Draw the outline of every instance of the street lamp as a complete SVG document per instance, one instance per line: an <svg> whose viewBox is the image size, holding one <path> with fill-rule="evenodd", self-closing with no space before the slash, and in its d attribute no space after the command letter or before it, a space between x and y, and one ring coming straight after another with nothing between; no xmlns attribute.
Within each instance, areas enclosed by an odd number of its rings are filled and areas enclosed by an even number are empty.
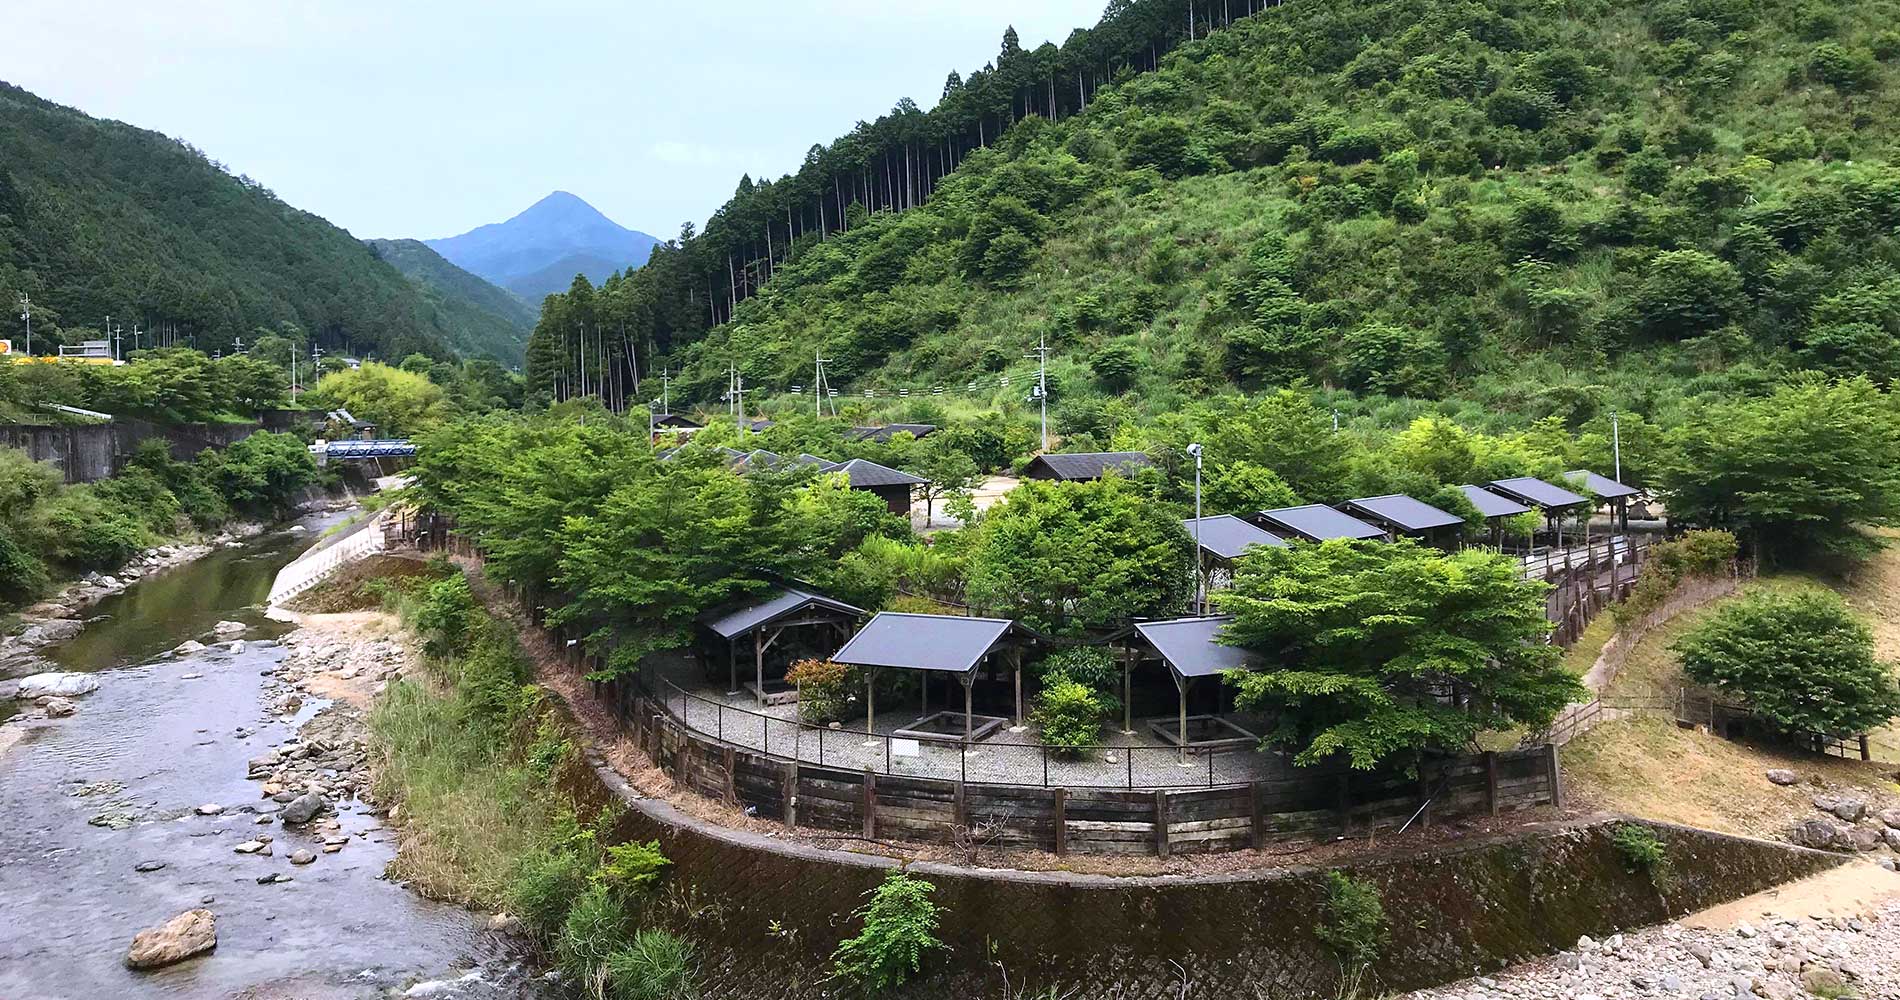
<svg viewBox="0 0 1900 1000"><path fill-rule="evenodd" d="M1201 487L1203 452L1203 446L1198 443L1192 443L1187 446L1186 452L1193 457L1195 462L1195 509L1194 532L1196 571L1195 609L1197 614L1205 614L1205 593L1204 555L1201 546L1202 516Z"/></svg>

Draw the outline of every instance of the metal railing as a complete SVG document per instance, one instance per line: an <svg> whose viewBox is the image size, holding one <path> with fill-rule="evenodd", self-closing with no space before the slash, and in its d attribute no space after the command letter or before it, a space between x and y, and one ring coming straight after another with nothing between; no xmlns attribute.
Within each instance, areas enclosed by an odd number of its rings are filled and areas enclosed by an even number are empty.
<svg viewBox="0 0 1900 1000"><path fill-rule="evenodd" d="M1193 749L1186 754L1172 746L1097 745L1060 752L1040 745L987 741L964 743L961 738L915 739L835 725L816 725L742 708L689 692L670 680L641 671L640 688L674 723L726 746L752 751L774 759L901 777L932 778L993 785L1140 790L1234 787L1289 777L1289 769L1274 755L1255 749Z"/></svg>

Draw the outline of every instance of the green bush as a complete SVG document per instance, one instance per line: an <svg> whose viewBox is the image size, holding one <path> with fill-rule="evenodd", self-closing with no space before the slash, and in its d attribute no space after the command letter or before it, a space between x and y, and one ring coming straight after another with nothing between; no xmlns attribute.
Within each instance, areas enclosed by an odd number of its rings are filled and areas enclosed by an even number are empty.
<svg viewBox="0 0 1900 1000"><path fill-rule="evenodd" d="M35 598L47 588L49 582L43 563L30 551L18 543L4 526L0 526L0 602L23 604Z"/></svg>
<svg viewBox="0 0 1900 1000"><path fill-rule="evenodd" d="M605 860L593 876L596 883L606 885L622 895L643 893L652 888L658 881L664 868L672 863L661 851L657 840L642 842L628 842L607 847Z"/></svg>
<svg viewBox="0 0 1900 1000"><path fill-rule="evenodd" d="M508 911L520 919L526 927L545 938L550 938L562 928L574 903L588 887L596 861L570 843L556 842L539 848L519 859L505 892Z"/></svg>
<svg viewBox="0 0 1900 1000"><path fill-rule="evenodd" d="M693 984L694 949L690 941L660 929L644 929L635 934L631 943L613 951L606 960L607 996L615 1000L680 1000L694 995Z"/></svg>
<svg viewBox="0 0 1900 1000"><path fill-rule="evenodd" d="M1896 682L1894 665L1876 660L1873 633L1837 594L1819 589L1789 594L1756 593L1727 604L1673 645L1689 678L1744 701L1756 716L1790 734L1856 735L1880 728L1900 713L1900 683Z"/></svg>
<svg viewBox="0 0 1900 1000"><path fill-rule="evenodd" d="M632 919L623 900L605 885L593 884L583 889L565 914L555 948L557 962L563 972L575 981L585 984L593 983L632 926Z"/></svg>
<svg viewBox="0 0 1900 1000"><path fill-rule="evenodd" d="M1105 711L1102 702L1089 687L1079 682L1057 675L1042 691L1032 718L1040 730L1042 745L1067 756L1074 756L1099 743Z"/></svg>
<svg viewBox="0 0 1900 1000"><path fill-rule="evenodd" d="M1624 860L1627 870L1633 874L1645 874L1659 890L1666 891L1673 882L1673 875L1665 841L1650 827L1633 823L1620 823L1611 832L1612 843Z"/></svg>
<svg viewBox="0 0 1900 1000"><path fill-rule="evenodd" d="M796 686L799 692L798 710L800 721L814 725L822 725L843 720L850 709L851 697L855 689L849 667L827 660L808 659L795 662L787 672L786 681Z"/></svg>
<svg viewBox="0 0 1900 1000"><path fill-rule="evenodd" d="M893 869L882 884L866 894L871 901L853 913L865 924L859 933L841 943L831 957L837 975L858 985L868 996L899 986L920 970L926 954L947 947L934 936L939 922L938 909L930 897L935 888L928 882Z"/></svg>
<svg viewBox="0 0 1900 1000"><path fill-rule="evenodd" d="M1383 908L1380 891L1375 884L1337 870L1326 872L1326 899L1321 903L1322 922L1314 928L1316 936L1339 963L1341 971L1341 998L1359 996L1371 967L1390 940L1390 925Z"/></svg>
<svg viewBox="0 0 1900 1000"><path fill-rule="evenodd" d="M466 577L459 574L429 584L415 613L414 625L424 638L424 650L428 655L441 659L457 655L468 649L471 638L471 627L476 611L476 605Z"/></svg>
<svg viewBox="0 0 1900 1000"><path fill-rule="evenodd" d="M288 508L302 491L318 481L318 470L306 445L293 435L259 431L217 452L209 449L200 454L198 463L206 476L233 507L255 513L270 513Z"/></svg>
<svg viewBox="0 0 1900 1000"><path fill-rule="evenodd" d="M113 569L127 561L143 547L150 536L144 526L127 511L107 502L92 485L70 486L36 508L32 516L31 537L35 548L49 561L76 571Z"/></svg>

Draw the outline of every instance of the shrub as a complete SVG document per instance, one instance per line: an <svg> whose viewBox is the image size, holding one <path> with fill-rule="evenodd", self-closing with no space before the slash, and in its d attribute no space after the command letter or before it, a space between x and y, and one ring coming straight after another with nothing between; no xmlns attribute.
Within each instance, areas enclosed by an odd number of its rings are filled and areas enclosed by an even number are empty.
<svg viewBox="0 0 1900 1000"><path fill-rule="evenodd" d="M820 725L842 720L847 712L854 686L851 682L851 671L844 665L829 660L807 659L795 662L786 674L786 681L796 686L799 692L799 717L802 722Z"/></svg>
<svg viewBox="0 0 1900 1000"><path fill-rule="evenodd" d="M1612 612L1620 628L1627 628L1663 605L1686 578L1719 576L1729 572L1739 551L1739 542L1734 534L1717 528L1688 531L1678 539L1652 544L1649 555L1628 598L1614 607Z"/></svg>
<svg viewBox="0 0 1900 1000"><path fill-rule="evenodd" d="M0 527L0 602L25 603L36 597L48 586L48 580L44 565L34 554L18 543L4 527Z"/></svg>
<svg viewBox="0 0 1900 1000"><path fill-rule="evenodd" d="M1656 888L1665 892L1674 880L1665 842L1652 828L1634 823L1620 823L1611 832L1612 843L1624 860L1626 868L1630 873L1647 875Z"/></svg>
<svg viewBox="0 0 1900 1000"><path fill-rule="evenodd" d="M899 986L920 970L926 954L947 947L934 936L939 922L938 909L930 897L935 888L928 882L893 869L882 884L866 894L871 900L853 914L865 923L860 933L843 941L832 955L835 973L871 994Z"/></svg>
<svg viewBox="0 0 1900 1000"><path fill-rule="evenodd" d="M616 1000L677 1000L692 994L694 947L685 939L660 929L644 929L635 934L631 943L613 951L606 959L606 995Z"/></svg>
<svg viewBox="0 0 1900 1000"><path fill-rule="evenodd" d="M607 847L605 860L593 876L594 882L607 886L622 895L644 893L657 882L663 869L672 862L660 850L657 840L645 842L628 842Z"/></svg>
<svg viewBox="0 0 1900 1000"><path fill-rule="evenodd" d="M92 486L83 485L66 488L33 512L31 529L36 548L50 561L75 570L99 570L115 568L130 559L144 544L148 536L143 526L125 511L106 502Z"/></svg>
<svg viewBox="0 0 1900 1000"><path fill-rule="evenodd" d="M467 579L461 573L430 584L425 592L415 615L415 628L424 636L424 650L428 655L441 659L460 654L469 648L470 631L476 607Z"/></svg>
<svg viewBox="0 0 1900 1000"><path fill-rule="evenodd" d="M1042 692L1032 718L1040 729L1042 744L1067 756L1074 756L1097 744L1100 737L1104 707L1101 701L1087 685L1058 675Z"/></svg>
<svg viewBox="0 0 1900 1000"><path fill-rule="evenodd" d="M1314 927L1315 935L1340 964L1341 976L1340 997L1357 997L1372 966L1390 939L1390 929L1378 888L1370 881L1359 879L1337 870L1326 872L1327 897L1321 905L1322 922Z"/></svg>
<svg viewBox="0 0 1900 1000"><path fill-rule="evenodd" d="M293 435L259 431L219 451L206 450L199 455L198 465L233 507L263 513L287 508L298 493L318 480L318 471L305 444Z"/></svg>
<svg viewBox="0 0 1900 1000"><path fill-rule="evenodd" d="M1881 727L1900 712L1900 685L1895 682L1894 665L1875 660L1873 634L1840 597L1828 591L1810 590L1788 595L1754 594L1725 606L1673 645L1689 678L1744 700L1757 717L1791 734L1857 735Z"/></svg>
<svg viewBox="0 0 1900 1000"><path fill-rule="evenodd" d="M545 937L552 936L564 925L570 908L588 886L593 860L566 844L556 843L542 847L520 859L505 892L508 911L522 920L524 926Z"/></svg>
<svg viewBox="0 0 1900 1000"><path fill-rule="evenodd" d="M555 950L558 964L567 975L582 983L593 983L605 967L610 956L631 926L631 917L623 901L605 885L595 884L586 887L573 901L564 918Z"/></svg>

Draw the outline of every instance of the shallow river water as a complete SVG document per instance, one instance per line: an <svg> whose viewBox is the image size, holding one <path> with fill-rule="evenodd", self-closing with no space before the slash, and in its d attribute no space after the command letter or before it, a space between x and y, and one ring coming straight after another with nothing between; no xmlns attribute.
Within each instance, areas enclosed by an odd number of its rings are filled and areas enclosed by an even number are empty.
<svg viewBox="0 0 1900 1000"><path fill-rule="evenodd" d="M343 831L353 835L346 849L300 868L286 857L297 846L315 846L313 835L255 823L259 786L246 778L246 761L289 737L318 705L307 704L294 720L268 718L260 703L263 676L286 654L270 637L284 630L261 615L273 574L314 536L281 532L167 571L97 605L88 616L107 616L49 655L62 669L98 671L101 685L70 718L32 723L23 739L0 757L0 998L203 997L370 997L400 995L418 982L475 978L423 987L415 996L525 996L510 955L482 927L483 915L423 900L380 876L394 849L393 837L358 803L338 804ZM133 973L121 961L135 932L202 904L217 915L216 951L163 970ZM242 653L161 654L188 639L215 641L207 632L222 618L251 624ZM262 830L277 837L273 858L236 854L232 848ZM200 816L197 805L224 804L222 815ZM258 884L273 872L292 877L288 883Z"/></svg>

